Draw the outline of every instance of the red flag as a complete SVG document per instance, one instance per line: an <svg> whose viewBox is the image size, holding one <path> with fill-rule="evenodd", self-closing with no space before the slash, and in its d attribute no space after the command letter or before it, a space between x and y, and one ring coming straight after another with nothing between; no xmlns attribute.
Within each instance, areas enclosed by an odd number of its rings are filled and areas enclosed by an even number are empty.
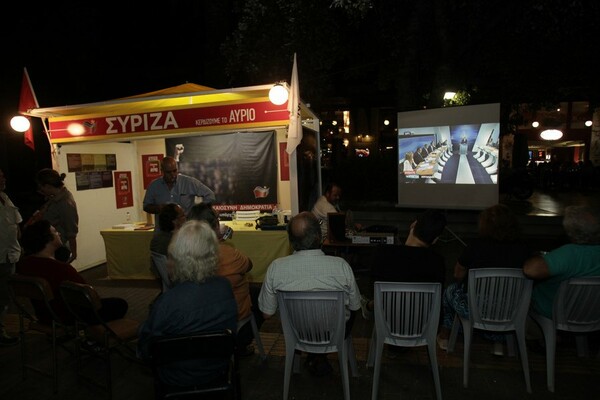
<svg viewBox="0 0 600 400"><path fill-rule="evenodd" d="M24 114L35 108L39 108L39 106L32 87L27 70L24 67L24 71L20 96L19 109L19 114ZM30 127L24 134L24 140L25 144L33 150L35 150L34 140L33 135L33 129L30 125ZM28 115L27 118L31 120Z"/></svg>

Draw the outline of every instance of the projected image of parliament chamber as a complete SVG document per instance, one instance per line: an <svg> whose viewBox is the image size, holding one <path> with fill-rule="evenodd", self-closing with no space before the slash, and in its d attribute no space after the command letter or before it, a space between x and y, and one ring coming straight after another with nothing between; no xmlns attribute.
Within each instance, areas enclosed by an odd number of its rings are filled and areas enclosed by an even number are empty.
<svg viewBox="0 0 600 400"><path fill-rule="evenodd" d="M499 158L498 149L498 139L499 123L491 123L421 128L411 128L398 135L399 169L400 182L407 183L446 184L497 184Z"/></svg>
<svg viewBox="0 0 600 400"><path fill-rule="evenodd" d="M397 147L398 151L398 207L460 209L483 209L498 202L498 174L502 163L499 152L500 134L500 103L444 108L404 112L398 113Z"/></svg>

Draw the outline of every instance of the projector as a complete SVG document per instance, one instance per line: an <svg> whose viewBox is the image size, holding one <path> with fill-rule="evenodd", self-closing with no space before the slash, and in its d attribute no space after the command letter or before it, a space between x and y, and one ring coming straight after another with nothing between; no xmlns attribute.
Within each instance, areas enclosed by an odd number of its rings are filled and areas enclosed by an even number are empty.
<svg viewBox="0 0 600 400"><path fill-rule="evenodd" d="M352 236L352 244L387 244L392 245L396 242L395 237L396 236L392 233L366 232L359 232Z"/></svg>

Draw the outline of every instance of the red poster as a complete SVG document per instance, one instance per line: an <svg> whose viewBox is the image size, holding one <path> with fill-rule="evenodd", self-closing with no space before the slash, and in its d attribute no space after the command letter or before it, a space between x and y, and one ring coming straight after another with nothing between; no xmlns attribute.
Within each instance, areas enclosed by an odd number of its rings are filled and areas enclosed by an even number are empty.
<svg viewBox="0 0 600 400"><path fill-rule="evenodd" d="M116 201L116 208L119 209L119 208L132 207L133 203L131 171L114 171L114 182Z"/></svg>
<svg viewBox="0 0 600 400"><path fill-rule="evenodd" d="M286 142L280 142L279 144L280 162L280 169L281 181L288 181L290 180L289 175L289 156L286 150L287 144Z"/></svg>
<svg viewBox="0 0 600 400"><path fill-rule="evenodd" d="M144 189L147 189L148 185L155 179L163 175L162 174L160 166L161 160L165 157L161 154L155 154L153 155L142 155L143 177L143 185Z"/></svg>

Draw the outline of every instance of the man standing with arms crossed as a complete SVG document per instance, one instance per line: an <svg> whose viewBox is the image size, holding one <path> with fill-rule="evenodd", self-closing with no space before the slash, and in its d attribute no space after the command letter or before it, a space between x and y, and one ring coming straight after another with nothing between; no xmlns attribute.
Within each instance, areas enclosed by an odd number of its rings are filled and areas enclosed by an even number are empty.
<svg viewBox="0 0 600 400"><path fill-rule="evenodd" d="M10 337L6 332L4 322L9 303L8 284L8 279L15 271L15 264L19 260L21 253L21 249L18 241L20 233L19 223L22 223L22 217L12 202L4 192L6 185L6 180L3 171L0 169L0 346L9 346L17 344L20 340L14 337Z"/></svg>

